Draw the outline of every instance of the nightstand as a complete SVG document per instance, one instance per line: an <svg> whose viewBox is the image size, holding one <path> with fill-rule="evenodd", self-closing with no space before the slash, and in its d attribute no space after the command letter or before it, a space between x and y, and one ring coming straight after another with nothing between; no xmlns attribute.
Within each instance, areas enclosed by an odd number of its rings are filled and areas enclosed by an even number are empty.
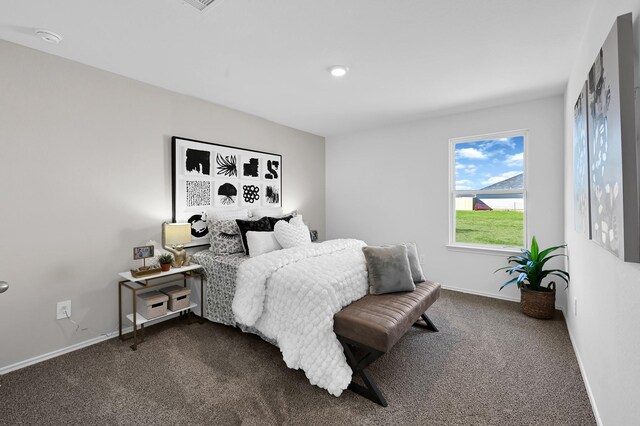
<svg viewBox="0 0 640 426"><path fill-rule="evenodd" d="M122 341L133 339L132 350L137 350L137 344L144 342L144 326L146 322L158 320L176 314L188 316L189 323L191 323L191 310L199 305L191 301L190 305L183 309L175 311L167 310L166 314L149 320L145 318L137 312L136 299L137 292L174 283L182 282L184 287L188 287L188 281L194 278L200 278L200 297L201 315L198 323L204 322L203 292L204 284L204 277L201 271L201 265L194 264L185 267L173 268L166 272L146 277L136 278L131 275L131 272L122 272L118 275L125 280L118 282L118 307L119 329L119 337ZM131 314L127 314L126 317L133 325L133 331L123 336L122 313L122 290L124 287L132 291L132 307ZM142 339L138 341L138 326L140 326L140 332Z"/></svg>

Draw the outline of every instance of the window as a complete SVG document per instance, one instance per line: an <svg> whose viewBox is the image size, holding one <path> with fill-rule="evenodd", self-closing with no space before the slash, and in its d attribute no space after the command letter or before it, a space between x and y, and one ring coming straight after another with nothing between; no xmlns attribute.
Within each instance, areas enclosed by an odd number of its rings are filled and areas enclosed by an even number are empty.
<svg viewBox="0 0 640 426"><path fill-rule="evenodd" d="M527 135L525 131L510 132L450 140L450 169L451 215L450 244L458 246L497 248L524 247L526 239L525 187L525 147Z"/></svg>

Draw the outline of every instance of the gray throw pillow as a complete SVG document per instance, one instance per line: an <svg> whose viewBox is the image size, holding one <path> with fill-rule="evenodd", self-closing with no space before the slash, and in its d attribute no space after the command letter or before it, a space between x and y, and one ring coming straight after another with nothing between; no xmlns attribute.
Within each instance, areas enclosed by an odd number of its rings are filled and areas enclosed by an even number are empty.
<svg viewBox="0 0 640 426"><path fill-rule="evenodd" d="M381 294L404 291L412 291L416 289L411 275L411 271L407 254L407 248L403 245L396 245L383 247L367 246L362 249L366 260L368 272L370 290L370 294Z"/></svg>
<svg viewBox="0 0 640 426"><path fill-rule="evenodd" d="M414 243L406 243L403 245L407 248L407 252L412 278L415 283L424 282L426 279L423 274L421 266L417 249L417 245Z"/></svg>

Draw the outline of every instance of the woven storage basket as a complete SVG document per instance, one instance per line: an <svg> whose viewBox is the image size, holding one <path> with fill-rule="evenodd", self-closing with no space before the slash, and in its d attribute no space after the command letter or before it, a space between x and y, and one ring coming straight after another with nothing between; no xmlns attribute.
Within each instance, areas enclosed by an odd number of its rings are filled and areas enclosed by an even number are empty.
<svg viewBox="0 0 640 426"><path fill-rule="evenodd" d="M540 319L550 319L554 318L555 312L555 290L547 292L530 290L526 288L521 288L521 309L524 314L528 316Z"/></svg>

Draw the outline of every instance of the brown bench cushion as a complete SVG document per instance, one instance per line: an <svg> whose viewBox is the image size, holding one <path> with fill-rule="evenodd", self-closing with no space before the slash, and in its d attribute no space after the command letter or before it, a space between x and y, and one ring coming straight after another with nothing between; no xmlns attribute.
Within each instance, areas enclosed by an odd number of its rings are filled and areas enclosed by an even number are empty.
<svg viewBox="0 0 640 426"><path fill-rule="evenodd" d="M356 301L339 311L334 317L334 330L336 334L382 352L387 352L440 296L440 284L428 281L417 283L415 291L394 293L379 295L368 295Z"/></svg>

